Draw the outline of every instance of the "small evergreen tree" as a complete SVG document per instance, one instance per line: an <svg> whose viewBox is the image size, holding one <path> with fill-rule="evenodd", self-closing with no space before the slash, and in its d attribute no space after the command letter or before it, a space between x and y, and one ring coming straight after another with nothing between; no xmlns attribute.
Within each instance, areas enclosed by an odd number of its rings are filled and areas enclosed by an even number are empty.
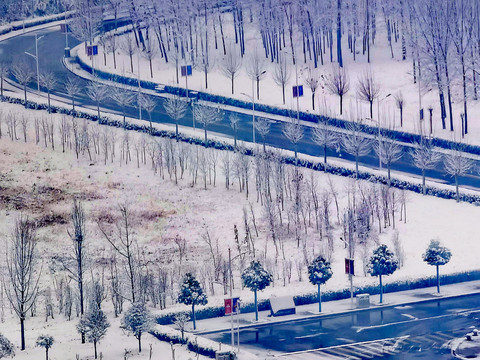
<svg viewBox="0 0 480 360"><path fill-rule="evenodd" d="M14 348L13 344L5 337L1 334L0 335L0 359L4 358L5 357L13 356L15 355Z"/></svg>
<svg viewBox="0 0 480 360"><path fill-rule="evenodd" d="M368 263L368 273L373 276L378 276L380 284L380 303L384 302L383 301L383 291L382 276L386 276L391 274L395 272L398 267L398 261L395 256L393 252L388 249L386 245L380 245L374 252Z"/></svg>
<svg viewBox="0 0 480 360"><path fill-rule="evenodd" d="M186 305L192 305L192 315L193 329L196 330L195 309L195 305L205 305L208 303L207 296L204 292L200 284L196 278L190 273L186 273L184 277L178 297L177 301Z"/></svg>
<svg viewBox="0 0 480 360"><path fill-rule="evenodd" d="M447 264L449 262L452 255L450 250L446 247L442 246L438 240L431 240L431 241L426 251L422 256L424 261L428 263L428 264L432 266L436 266L437 288L437 292L440 293L439 266Z"/></svg>
<svg viewBox="0 0 480 360"><path fill-rule="evenodd" d="M321 312L321 295L320 286L326 283L332 276L331 264L321 256L319 256L308 266L309 280L313 285L317 285L318 289L319 312Z"/></svg>
<svg viewBox="0 0 480 360"><path fill-rule="evenodd" d="M46 354L46 360L48 360L48 355L49 349L53 346L54 340L55 339L51 336L47 335L42 335L38 337L36 341L36 346L39 346L45 348Z"/></svg>
<svg viewBox="0 0 480 360"><path fill-rule="evenodd" d="M125 313L122 322L122 327L127 330L133 333L138 341L139 348L139 352L141 352L141 337L143 333L148 332L152 328L153 324L153 320L151 315L144 303L137 302L133 304L129 310Z"/></svg>
<svg viewBox="0 0 480 360"><path fill-rule="evenodd" d="M262 290L269 286L273 279L271 274L261 266L260 262L253 260L250 265L243 272L241 276L242 280L244 286L248 288L254 292L255 314L256 321L258 321L257 291Z"/></svg>
<svg viewBox="0 0 480 360"><path fill-rule="evenodd" d="M92 342L94 345L95 359L97 359L97 344L105 335L107 330L110 325L105 315L95 302L92 302L90 305L89 311L84 315L77 326L78 333L84 334L88 342Z"/></svg>

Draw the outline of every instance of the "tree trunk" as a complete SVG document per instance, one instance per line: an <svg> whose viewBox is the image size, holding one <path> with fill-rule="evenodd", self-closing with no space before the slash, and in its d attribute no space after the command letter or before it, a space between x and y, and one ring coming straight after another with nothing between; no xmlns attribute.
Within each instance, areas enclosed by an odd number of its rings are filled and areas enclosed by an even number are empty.
<svg viewBox="0 0 480 360"><path fill-rule="evenodd" d="M425 173L425 169L422 169L422 192L424 196L426 193L426 186Z"/></svg>
<svg viewBox="0 0 480 360"><path fill-rule="evenodd" d="M318 293L319 309L319 313L323 312L322 311L321 297L321 293L320 284L318 284Z"/></svg>
<svg viewBox="0 0 480 360"><path fill-rule="evenodd" d="M97 358L97 343L98 342L94 341L94 356L96 360Z"/></svg>
<svg viewBox="0 0 480 360"><path fill-rule="evenodd" d="M370 118L373 119L373 101L370 101Z"/></svg>
<svg viewBox="0 0 480 360"><path fill-rule="evenodd" d="M343 111L343 95L340 95L340 115L342 115Z"/></svg>
<svg viewBox="0 0 480 360"><path fill-rule="evenodd" d="M327 146L325 143L324 148L324 164L327 164Z"/></svg>
<svg viewBox="0 0 480 360"><path fill-rule="evenodd" d="M458 179L458 175L455 175L455 179L456 193L456 201L459 202L459 188Z"/></svg>
<svg viewBox="0 0 480 360"><path fill-rule="evenodd" d="M380 287L380 304L384 303L383 302L383 288L382 279L382 275L379 275Z"/></svg>
<svg viewBox="0 0 480 360"><path fill-rule="evenodd" d="M25 327L24 325L25 319L21 317L20 319L21 331L21 349L22 351L25 350Z"/></svg>
<svg viewBox="0 0 480 360"><path fill-rule="evenodd" d="M195 313L194 306L196 305L192 304L192 315L193 329L196 330L196 324Z"/></svg>
<svg viewBox="0 0 480 360"><path fill-rule="evenodd" d="M82 245L78 243L77 244L78 253L77 258L77 273L78 283L80 302L80 313L82 317L84 314L84 303L83 282L83 266L82 257L83 259L82 250ZM81 336L81 343L84 344L85 342L85 335L82 331Z"/></svg>
<svg viewBox="0 0 480 360"><path fill-rule="evenodd" d="M258 320L258 314L257 297L257 290L254 290L254 297L255 313L255 318L257 322Z"/></svg>
<svg viewBox="0 0 480 360"><path fill-rule="evenodd" d="M436 269L437 283L437 293L440 293L440 286L439 271L439 265L436 265Z"/></svg>
<svg viewBox="0 0 480 360"><path fill-rule="evenodd" d="M341 28L341 0L337 0L337 58L339 66L339 67L343 67L342 47L341 40L341 33L342 35Z"/></svg>
<svg viewBox="0 0 480 360"><path fill-rule="evenodd" d="M50 349L46 348L46 360L48 360L48 350Z"/></svg>
<svg viewBox="0 0 480 360"><path fill-rule="evenodd" d="M359 170L358 169L358 156L357 154L355 158L356 173L356 177L358 180L358 174Z"/></svg>
<svg viewBox="0 0 480 360"><path fill-rule="evenodd" d="M141 345L141 335L142 335L140 331L138 339L138 344L139 352L141 353L142 350Z"/></svg>
<svg viewBox="0 0 480 360"><path fill-rule="evenodd" d="M179 139L179 135L178 124L178 120L175 125L176 131L176 140L178 143Z"/></svg>

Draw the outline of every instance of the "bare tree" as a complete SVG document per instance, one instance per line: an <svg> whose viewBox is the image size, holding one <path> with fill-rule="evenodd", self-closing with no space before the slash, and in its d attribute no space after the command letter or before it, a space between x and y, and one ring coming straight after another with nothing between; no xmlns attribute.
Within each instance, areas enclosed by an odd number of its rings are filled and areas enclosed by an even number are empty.
<svg viewBox="0 0 480 360"><path fill-rule="evenodd" d="M440 153L434 150L431 141L425 138L422 138L421 142L416 144L416 146L411 153L415 166L421 170L422 174L422 180L423 196L426 192L425 177L426 170L429 170L435 168L437 164L441 159L442 157Z"/></svg>
<svg viewBox="0 0 480 360"><path fill-rule="evenodd" d="M230 125L234 134L234 147L237 148L237 137L240 120L239 116L235 113L231 113L230 117L229 115Z"/></svg>
<svg viewBox="0 0 480 360"><path fill-rule="evenodd" d="M137 101L139 101L141 108L145 109L147 112L149 116L149 121L150 131L151 135L153 133L152 118L152 113L155 109L157 105L156 101L150 96L146 95L141 95Z"/></svg>
<svg viewBox="0 0 480 360"><path fill-rule="evenodd" d="M473 166L473 160L466 157L464 153L460 150L456 149L452 149L448 154L443 157L443 161L445 170L449 175L453 176L455 180L456 192L456 199L459 203L459 186L458 177L461 176L466 175Z"/></svg>
<svg viewBox="0 0 480 360"><path fill-rule="evenodd" d="M350 82L348 74L345 67L337 66L333 68L331 73L325 77L325 84L330 93L334 95L338 95L340 100L340 114L344 113L343 112L343 97L347 94L350 89Z"/></svg>
<svg viewBox="0 0 480 360"><path fill-rule="evenodd" d="M265 141L266 137L270 131L270 126L271 124L269 120L265 118L262 117L258 117L256 122L255 125L256 130L257 130L262 138L263 148L264 153L266 150L266 146Z"/></svg>
<svg viewBox="0 0 480 360"><path fill-rule="evenodd" d="M394 96L395 101L396 105L400 112L400 126L403 127L403 113L404 105L405 101L403 95L401 91L398 91Z"/></svg>
<svg viewBox="0 0 480 360"><path fill-rule="evenodd" d="M133 73L134 70L133 65L133 56L135 53L137 48L133 32L128 32L127 34L122 37L121 48L129 57L130 59L131 72Z"/></svg>
<svg viewBox="0 0 480 360"><path fill-rule="evenodd" d="M315 68L309 67L307 73L305 77L305 82L311 91L312 95L311 94L312 104L312 109L315 110L315 97L316 91L320 85L320 80L317 72Z"/></svg>
<svg viewBox="0 0 480 360"><path fill-rule="evenodd" d="M382 163L387 166L387 175L390 186L391 175L390 173L391 171L391 167L392 163L398 161L402 156L403 151L402 146L397 143L395 143L393 139L385 138L380 137L377 142L375 142L374 146L374 150Z"/></svg>
<svg viewBox="0 0 480 360"><path fill-rule="evenodd" d="M87 95L91 100L96 102L97 106L97 115L99 119L100 117L100 103L106 99L107 99L109 95L109 91L107 86L98 81L98 79L94 79L94 80L89 82L86 89L86 93Z"/></svg>
<svg viewBox="0 0 480 360"><path fill-rule="evenodd" d="M249 58L247 63L246 68L247 73L251 80L256 82L257 92L257 99L261 98L260 97L259 86L261 80L265 77L266 71L266 62L265 58L258 49L255 49Z"/></svg>
<svg viewBox="0 0 480 360"><path fill-rule="evenodd" d="M67 95L71 98L73 111L74 110L75 112L75 97L81 93L81 87L79 83L75 78L71 77L69 77L65 83L65 88Z"/></svg>
<svg viewBox="0 0 480 360"><path fill-rule="evenodd" d="M198 70L204 73L205 84L205 88L208 89L208 74L215 66L215 62L213 58L208 56L208 53L204 53L204 54L200 56L196 59L195 66Z"/></svg>
<svg viewBox="0 0 480 360"><path fill-rule="evenodd" d="M98 7L93 5L91 0L78 0L72 3L74 4L73 9L76 15L69 24L69 27L76 38L82 42L88 42L92 44L96 36L99 35L103 20L103 13Z"/></svg>
<svg viewBox="0 0 480 360"><path fill-rule="evenodd" d="M356 122L349 122L347 126L346 125L347 132L341 139L343 147L347 153L355 157L356 172L356 176L358 179L358 161L360 156L365 156L370 152L371 146L371 141L361 132L360 128L360 124Z"/></svg>
<svg viewBox="0 0 480 360"><path fill-rule="evenodd" d="M27 105L27 85L32 81L34 74L30 67L25 63L14 64L12 71L13 74L18 83L23 86L24 94L25 108Z"/></svg>
<svg viewBox="0 0 480 360"><path fill-rule="evenodd" d="M380 91L380 85L376 81L372 72L367 70L358 80L357 89L357 95L360 99L369 103L370 107L370 118L373 118L373 103L376 98L378 98Z"/></svg>
<svg viewBox="0 0 480 360"><path fill-rule="evenodd" d="M63 267L68 273L71 279L77 284L80 309L80 314L83 315L85 311L85 306L84 275L87 269L86 262L88 258L86 248L86 235L85 222L86 218L84 209L82 203L78 200L75 199L72 206L71 217L72 231L67 231L68 234L72 242L73 248L73 255L72 259L62 262ZM82 333L82 343L85 343L85 337Z"/></svg>
<svg viewBox="0 0 480 360"><path fill-rule="evenodd" d="M116 63L116 52L118 47L117 42L117 40L115 34L106 34L105 37L105 45L106 43L105 51L110 52L111 52L113 57L114 69L116 69L117 68Z"/></svg>
<svg viewBox="0 0 480 360"><path fill-rule="evenodd" d="M38 287L41 271L37 271L37 258L36 247L37 241L36 232L33 223L27 218L21 217L15 221L15 225L11 241L11 245L6 252L6 261L8 277L10 281L10 288L4 281L5 291L8 299L13 309L20 320L21 350L25 350L25 321L27 313L33 307L38 294Z"/></svg>
<svg viewBox="0 0 480 360"><path fill-rule="evenodd" d="M47 90L48 102L48 111L50 114L51 103L50 99L51 91L54 89L57 82L55 77L53 73L51 72L46 72L42 74L40 74L40 85L46 89Z"/></svg>
<svg viewBox="0 0 480 360"><path fill-rule="evenodd" d="M164 100L164 105L165 110L170 118L175 121L176 137L177 142L178 140L179 133L178 126L179 120L184 117L188 108L188 103L182 99L179 95L174 95Z"/></svg>
<svg viewBox="0 0 480 360"><path fill-rule="evenodd" d="M122 86L116 86L112 88L110 92L110 96L122 109L123 121L123 125L125 129L126 126L126 107L131 105L134 101L135 95L133 92Z"/></svg>
<svg viewBox="0 0 480 360"><path fill-rule="evenodd" d="M226 51L226 54L222 61L221 66L223 74L231 80L232 90L232 94L234 94L234 80L238 74L239 71L242 65L242 58L239 52L236 47L232 44L230 44Z"/></svg>
<svg viewBox="0 0 480 360"><path fill-rule="evenodd" d="M208 144L207 134L207 130L210 125L221 120L224 115L223 110L219 107L212 107L204 105L199 104L194 107L194 114L195 120L203 125L204 129L205 139L205 143Z"/></svg>
<svg viewBox="0 0 480 360"><path fill-rule="evenodd" d="M112 236L99 221L98 224L100 230L108 242L112 247L126 262L125 268L130 284L131 297L130 299L133 305L137 298L137 291L138 265L136 241L134 239L131 226L131 214L128 205L125 203L119 205L120 218L116 225L116 231Z"/></svg>
<svg viewBox="0 0 480 360"><path fill-rule="evenodd" d="M283 128L283 133L286 138L294 145L294 149L295 159L297 158L297 150L298 144L301 140L303 138L304 134L303 126L301 125L297 119L295 119L291 118L290 121L286 122Z"/></svg>
<svg viewBox="0 0 480 360"><path fill-rule="evenodd" d="M152 61L158 53L157 46L156 48L155 43L151 38L147 38L149 39L145 42L145 46L142 53L142 56L149 61L149 65L151 78L153 78L153 70Z"/></svg>
<svg viewBox="0 0 480 360"><path fill-rule="evenodd" d="M338 138L336 134L329 128L327 123L322 121L317 124L317 126L312 129L312 140L319 146L323 147L324 157L324 163L327 164L327 149L336 147L338 143Z"/></svg>
<svg viewBox="0 0 480 360"><path fill-rule="evenodd" d="M274 71L272 75L274 80L277 85L282 87L283 104L285 104L285 87L288 82L289 82L291 75L290 67L288 65L286 59L282 56L281 56L278 61L275 65Z"/></svg>

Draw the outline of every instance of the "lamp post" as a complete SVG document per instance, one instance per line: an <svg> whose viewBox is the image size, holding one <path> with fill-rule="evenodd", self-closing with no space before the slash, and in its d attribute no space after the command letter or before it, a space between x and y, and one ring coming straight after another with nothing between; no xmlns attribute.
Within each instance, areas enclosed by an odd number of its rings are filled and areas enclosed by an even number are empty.
<svg viewBox="0 0 480 360"><path fill-rule="evenodd" d="M34 58L36 62L37 83L37 91L40 92L39 75L39 69L38 50L38 40L39 40L45 36L43 35L39 37L38 38L38 34L35 34L35 55L32 54L28 52L26 52L24 53Z"/></svg>
<svg viewBox="0 0 480 360"><path fill-rule="evenodd" d="M254 145L256 143L256 139L255 122L255 88L254 84L255 80L252 76L252 95L248 95L248 94L242 92L241 94L251 99L253 105L252 110L252 125L253 141ZM258 75L257 78L261 77L262 75L266 73L266 71L264 71Z"/></svg>

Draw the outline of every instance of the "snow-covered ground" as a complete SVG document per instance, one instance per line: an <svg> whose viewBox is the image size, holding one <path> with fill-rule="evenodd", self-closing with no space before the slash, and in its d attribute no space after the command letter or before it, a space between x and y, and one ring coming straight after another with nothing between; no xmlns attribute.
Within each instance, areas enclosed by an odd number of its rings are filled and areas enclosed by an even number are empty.
<svg viewBox="0 0 480 360"><path fill-rule="evenodd" d="M251 182L252 191L248 200L243 193L239 193L237 184L233 182L230 190L225 190L225 181L219 164L216 187L208 183L205 191L201 180L193 187L188 170L176 186L165 171L163 178L153 172L147 155L147 163L137 167L134 145L142 136L131 132L132 161L127 164L119 161L119 140L123 135L123 129L109 129L117 137L117 157L103 165L103 156L92 153L92 161L86 152L77 160L72 149L63 153L57 137L54 150L44 147L42 138L38 145L34 144L33 118L51 117L44 113L9 104L2 104L4 119L14 114L28 118L28 142L24 143L20 125L17 130L18 140L12 142L6 135L5 119L2 125L4 135L0 140L0 193L2 197L0 212L0 239L8 240L14 220L20 213L36 218L55 214L53 223L38 230L39 240L38 247L43 261L47 264L53 254L68 254L70 244L67 233L72 197L83 194L87 216L87 239L90 255L94 259L108 257L113 250L100 234L96 221L108 214L116 219L118 203L127 201L132 211L134 235L147 257L165 269L178 270L178 255L173 240L177 234L187 240L187 250L182 271L193 270L200 276L210 264L209 249L202 236L207 225L212 239L219 239L219 249L225 260L229 248L235 249L233 226L238 226L240 237L244 236L243 223L243 209L253 207L259 233L256 245L263 252L268 241L267 256L272 259L274 252L262 206L256 202L253 178ZM431 238L438 238L453 251L452 261L441 269L443 274L478 269L476 235L480 231L479 224L474 221L479 215L480 207L407 192L407 223L400 222L397 211L396 225L405 254L405 265L385 281L406 280L434 274L434 269L423 262L421 256ZM45 324L41 304L36 319L27 318L27 333L30 355L42 349L33 349L33 340L38 334L48 332L58 337L59 350L91 355L91 346L74 343L69 347L70 339L79 339L74 326L76 319L69 323L61 316ZM337 191L341 217L347 205L349 193L367 191L371 184L303 169L304 180L314 178L320 191L329 189L331 183ZM324 290L334 290L348 287L347 278L343 272L343 260L347 253L340 238L343 227L332 220L334 228L334 252L332 258L333 278L324 286ZM306 269L303 265L301 283L294 269L290 284L284 287L280 269L276 269L275 284L260 294L260 298L286 294L314 292L315 288L306 281ZM106 354L122 354L124 346L134 347L135 339L121 334L117 324L109 312L112 327L98 349ZM369 256L377 236L379 242L390 245L394 229L387 227L379 234L374 230L371 241L363 253L360 248L355 257L359 268ZM287 258L295 263L305 258L302 246L298 248L294 236L283 234ZM306 250L310 258L319 253L326 245L310 227L306 239ZM0 331L18 345L18 326L8 310L6 323L0 325ZM223 304L223 294L220 286L215 286L215 295L209 294L209 304L218 305ZM376 283L376 279L363 275L361 269L355 279L355 286ZM168 311L188 308L182 305L171 305L177 289L175 284L167 299ZM41 288L51 286L51 275L45 265ZM87 123L91 132L103 133L106 128L93 123ZM252 292L236 289L248 303L253 300ZM62 115L50 115L58 130ZM169 351L169 344L156 344L160 352ZM123 347L108 344L118 344L117 335L126 338ZM234 274L238 285L238 260L234 260ZM336 217L335 205L330 205L332 219ZM197 148L186 144L193 154ZM159 142L166 146L169 141L163 139ZM145 344L155 341L146 337ZM208 153L202 148L198 148L200 153ZM112 305L106 299L107 309Z"/></svg>
<svg viewBox="0 0 480 360"><path fill-rule="evenodd" d="M361 118L366 124L377 126L379 121L382 127L416 133L420 133L419 116L419 93L418 84L413 83L411 59L401 60L401 41L393 44L394 59L391 55L383 19L379 16L377 23L377 36L371 48L371 62L367 63L366 57L359 53L355 62L348 49L346 36L343 36L344 62L350 81L350 90L344 98L343 115L339 115L339 98L328 91L323 78L331 73L335 63L330 63L329 56L325 56L325 64L314 71L320 79L321 86L316 91L316 111L312 109L311 92L305 81L308 71L309 63L304 63L300 45L296 51L301 58L295 70L294 64L290 65L290 80L286 87L286 105L282 101L282 88L275 83L272 75L276 66L267 59L267 72L264 79L260 82L260 98L257 102L297 111L297 102L292 96L292 86L296 84L296 72L299 84L304 84L304 95L299 101L300 110L349 120ZM213 37L210 51L213 67L208 76L208 88L205 88L205 80L203 72L194 68L192 76L188 80L188 88L243 100L250 101L252 93L252 82L247 73L246 67L253 49L258 48L261 54L261 40L255 23L249 23L246 29L246 54L242 61L242 66L235 80L235 94L231 95L231 82L222 72L223 47L219 44L217 51L213 46ZM454 132L442 129L439 109L438 90L424 79L422 84L421 93L422 106L425 110L425 120L422 126L422 134L429 134L429 121L428 108L433 107L433 136L473 144L480 144L480 123L476 120L480 112L480 101L470 100L468 105L469 117L469 134L462 140L460 115L463 111L463 105L460 84L453 83L453 104ZM94 57L93 62L94 67L109 72L142 79L168 85L186 87L185 78L180 77L180 82L176 83L175 61L171 59L167 64L158 54L153 60L153 79L150 75L149 63L140 51L133 55L133 74L131 71L130 58L122 49L122 34L117 41L116 70L114 67L112 54L108 52L106 66L104 62L104 49L99 45L99 55ZM359 100L356 94L358 79L367 71L371 71L380 86L380 95L374 103L373 121L370 117L368 104ZM227 46L234 44L233 35L233 21L230 14L226 13L223 18ZM403 128L400 127L400 114L395 101L395 97L400 91L404 98ZM92 59L83 51L77 51L82 60L92 66ZM185 64L183 59L179 65ZM286 53L288 59L292 56Z"/></svg>

